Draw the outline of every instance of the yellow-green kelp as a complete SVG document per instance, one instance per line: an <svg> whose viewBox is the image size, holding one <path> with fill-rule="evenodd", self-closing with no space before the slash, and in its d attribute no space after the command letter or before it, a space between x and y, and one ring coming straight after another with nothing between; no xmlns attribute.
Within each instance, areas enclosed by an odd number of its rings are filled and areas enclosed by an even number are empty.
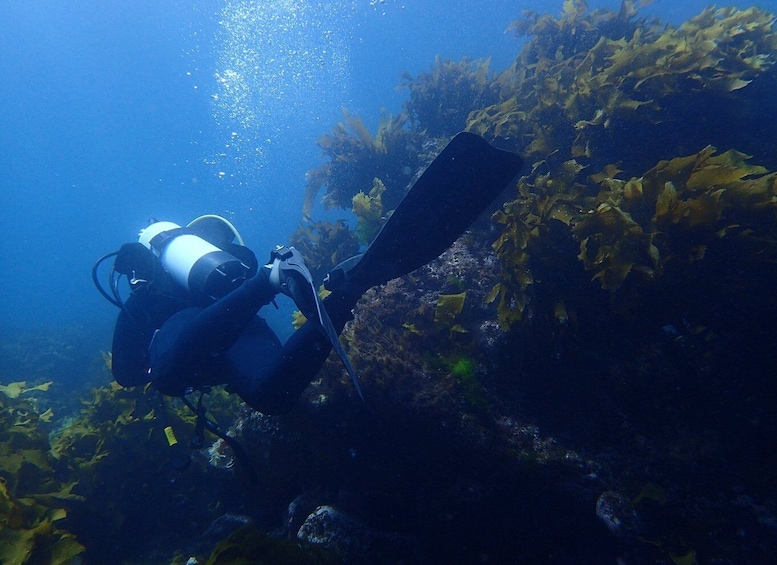
<svg viewBox="0 0 777 565"><path fill-rule="evenodd" d="M331 133L322 135L317 142L327 160L324 165L307 173L306 195L303 212L306 217L310 217L317 195L323 186L326 190L323 200L325 208L350 208L352 198L366 187L371 185L374 178L380 178L387 188L383 201L392 210L402 197L418 160L413 134L406 128L407 114L383 115L376 136L372 136L361 119L346 112L343 121L337 124Z"/></svg>
<svg viewBox="0 0 777 565"><path fill-rule="evenodd" d="M577 271L568 251L572 245L579 251L576 257L590 276L603 290L617 293L629 277L636 277L642 285L658 286L667 267L679 273L705 258L708 248L721 240L728 240L740 253L739 261L772 262L777 256L777 174L749 163L748 156L733 150L718 155L711 146L696 154L660 162L639 178L617 179L619 169L613 164L586 179L552 181L546 176L538 176L535 184L529 184L526 177L519 184L520 198L510 203L493 217L505 228L494 247L504 267L502 279L493 290L490 300L498 300L499 319L505 328L521 319L533 297L529 287L538 283L535 271L551 263L560 263L559 270ZM567 293L573 289L556 288L556 294L548 299L558 322L565 323L568 315ZM613 306L624 307L620 300L637 300L635 296L619 296Z"/></svg>
<svg viewBox="0 0 777 565"><path fill-rule="evenodd" d="M619 12L605 10L589 11L585 1L568 0L560 17L530 13L510 27L518 35L530 37L512 67L494 79L501 85L499 102L469 115L467 128L524 153L534 165L518 184L518 197L493 216L503 232L494 245L503 267L502 280L488 298L497 302L501 325L506 328L529 315L541 315L563 327L576 322L577 312L573 295L585 281L579 266L603 289L612 293L611 308L623 312L639 300L636 286L622 287L627 277L655 285L670 263L675 269L703 259L711 241L735 238L745 254L766 260L773 252L773 177L761 166L751 165L745 152L773 171L777 166L777 138L767 132L776 125L774 118L764 120L760 102L777 84L774 62L777 45L774 16L760 9L708 8L678 28L638 17L637 3L624 1ZM724 153L717 155L711 145L721 146Z"/></svg>
<svg viewBox="0 0 777 565"><path fill-rule="evenodd" d="M361 191L352 198L352 209L354 214L357 218L356 234L360 243L367 244L371 241L381 228L385 220L385 215L382 197L386 190L385 184L378 178L374 178L372 187L368 193Z"/></svg>
<svg viewBox="0 0 777 565"><path fill-rule="evenodd" d="M55 471L55 461L49 452L49 446L44 428L46 418L42 419L34 399L28 393L48 390L48 386L24 387L17 383L11 383L0 392L0 562L6 565L21 565L27 563L47 563L58 565L72 563L85 549L64 526L68 513L65 507L67 501L83 499L72 492L78 481L60 481Z"/></svg>
<svg viewBox="0 0 777 565"><path fill-rule="evenodd" d="M757 124L758 107L747 109L754 95L763 93L752 83L773 84L777 33L774 28L774 16L755 7L746 10L708 8L678 28L654 20L636 19L638 12L634 2L624 1L619 12L604 10L589 12L585 0L566 1L561 18L530 13L510 27L519 36L531 36L512 67L495 78L500 87L500 101L470 114L467 129L493 139L501 139L533 160L546 159L554 153L558 162L582 157L600 165L623 158L625 171L634 174L650 165L648 159L668 158L721 141L710 137L719 125L728 137L750 133L739 131L743 124ZM735 140L734 145L750 151Z"/></svg>
<svg viewBox="0 0 777 565"><path fill-rule="evenodd" d="M14 398L0 392L0 562L10 565L38 563L69 564L86 550L87 559L105 563L138 544L137 536L149 531L171 532L180 526L169 522L164 512L153 511L174 503L174 490L185 489L179 494L186 497L188 515L200 513L207 524L215 510L195 479L210 469L205 464L195 465L173 482L159 475L170 463L172 449L165 438L164 428L171 426L181 442L188 441L194 427L194 416L179 402L168 402L167 416L162 415L158 396L140 388L125 389L116 384L90 389L77 414L64 418L58 414L49 419L52 408L43 410L42 405L51 403L44 386L22 387L17 383L6 386ZM233 416L239 409L239 401L218 388L207 395L210 414ZM208 497L217 483L210 475ZM100 543L107 538L114 540L111 544ZM190 533L182 523L183 535Z"/></svg>

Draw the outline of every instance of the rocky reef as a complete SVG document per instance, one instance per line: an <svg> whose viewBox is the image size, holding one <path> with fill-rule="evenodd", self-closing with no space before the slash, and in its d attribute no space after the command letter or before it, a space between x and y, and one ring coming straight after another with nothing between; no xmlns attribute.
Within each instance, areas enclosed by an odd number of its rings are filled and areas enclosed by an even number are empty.
<svg viewBox="0 0 777 565"><path fill-rule="evenodd" d="M326 164L308 173L305 218L293 239L317 277L364 246L430 161L456 132L467 129L526 157L528 165L515 186L448 251L427 266L365 293L341 337L361 380L366 401L360 401L339 361L332 357L289 415L269 416L250 411L216 388L205 397L208 408L247 452L243 459L221 438L198 449L185 448L196 422L184 406L172 402L164 411L147 391L97 386L68 421L40 382L7 384L0 391L0 514L3 563L74 562L219 563L761 563L776 559L777 498L772 479L777 472L777 391L771 342L777 310L773 287L777 274L777 111L770 102L777 87L775 16L761 9L710 8L678 27L640 16L639 3L623 1L619 10L589 10L583 0L565 0L559 16L527 12L509 28L521 39L513 66L496 72L487 61L436 61L429 72L401 77L408 96L403 113L384 117L374 135L352 114L319 140ZM326 207L342 210L343 220L321 222L310 216L320 194ZM169 425L180 441L176 449L164 437Z"/></svg>

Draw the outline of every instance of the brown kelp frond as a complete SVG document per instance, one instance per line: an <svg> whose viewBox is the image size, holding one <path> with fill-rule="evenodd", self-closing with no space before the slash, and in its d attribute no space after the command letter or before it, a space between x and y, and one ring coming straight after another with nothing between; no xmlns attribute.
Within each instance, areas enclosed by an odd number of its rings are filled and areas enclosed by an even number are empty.
<svg viewBox="0 0 777 565"><path fill-rule="evenodd" d="M499 86L490 70L490 59L472 61L466 58L459 61L443 60L438 56L431 70L414 77L407 72L403 74L401 87L409 89L409 98L405 103L405 109L413 122L413 126L431 137L451 137L465 128L467 117L472 111L489 107L499 101Z"/></svg>
<svg viewBox="0 0 777 565"><path fill-rule="evenodd" d="M556 149L569 157L586 157L604 166L607 152L614 148L656 142L642 137L634 128L652 128L676 144L677 128L696 115L717 112L720 105L760 76L773 70L777 41L773 15L758 9L708 9L679 28L636 18L637 10L633 3L624 2L620 13L602 10L588 13L585 2L569 1L561 18L530 14L510 27L518 34L532 36L513 67L497 78L501 86L500 100L493 105L469 114L468 129L491 138L500 138L539 160ZM711 125L695 132L694 146L700 147L717 140L704 138L708 131L714 131ZM639 147L641 153L655 153L660 147ZM726 122L713 120L717 124L741 122L741 116L737 115Z"/></svg>
<svg viewBox="0 0 777 565"><path fill-rule="evenodd" d="M696 154L660 162L641 177L624 180L616 178L620 170L614 164L585 180L587 187L567 179L557 183L540 174L532 185L525 178L519 185L521 198L509 203L493 217L505 230L495 244L495 250L505 268L502 280L493 291L491 299L499 298L500 322L507 327L519 320L532 299L530 287L555 262L559 262L556 272L576 272L574 264L564 263L565 251L572 244L579 250L577 257L590 279L608 292L617 293L629 277L635 277L642 285L660 286L665 269L682 270L703 259L708 249L721 239L728 239L745 254L737 259L755 262L773 261L777 252L777 175L749 162L749 156L733 149L717 155L713 147L708 147ZM562 294L545 298L545 304L574 304L574 300ZM557 193L558 184L566 188Z"/></svg>
<svg viewBox="0 0 777 565"><path fill-rule="evenodd" d="M368 193L360 192L352 198L352 210L357 219L357 225L355 229L356 235L360 243L365 245L370 243L385 222L387 218L382 201L382 195L387 190L381 179L375 178L373 182L373 187Z"/></svg>
<svg viewBox="0 0 777 565"><path fill-rule="evenodd" d="M541 69L546 62L566 60L587 52L603 37L617 39L631 36L636 30L645 25L645 20L635 21L639 8L634 2L624 1L619 12L603 9L589 12L587 2L583 0L564 0L561 18L550 15L541 15L528 10L524 10L524 18L511 24L506 31L512 31L517 36L531 36L532 40L523 51L519 59L522 66L538 65Z"/></svg>
<svg viewBox="0 0 777 565"><path fill-rule="evenodd" d="M33 393L46 392L50 383L29 388L22 383L11 383L0 388L0 525L0 562L7 564L39 563L66 564L84 551L84 547L71 532L62 527L62 520L67 517L66 502L84 499L72 492L77 480L63 480L56 471L56 462L48 452L48 443L44 427L50 419L51 409L41 413Z"/></svg>
<svg viewBox="0 0 777 565"><path fill-rule="evenodd" d="M333 222L312 222L300 225L290 238L290 243L298 249L305 258L306 263L316 281L320 281L326 273L339 263L359 252L359 241L355 232L349 229L344 220L338 220Z"/></svg>
<svg viewBox="0 0 777 565"><path fill-rule="evenodd" d="M307 176L306 195L303 212L307 216L311 215L316 197L323 186L326 190L323 200L325 208L350 208L351 198L371 185L373 177L381 178L397 202L401 197L416 163L412 134L405 126L409 117L405 114L393 115L383 114L376 135L372 136L360 117L345 112L343 121L336 125L331 133L322 135L317 142L326 161L321 167L308 172Z"/></svg>

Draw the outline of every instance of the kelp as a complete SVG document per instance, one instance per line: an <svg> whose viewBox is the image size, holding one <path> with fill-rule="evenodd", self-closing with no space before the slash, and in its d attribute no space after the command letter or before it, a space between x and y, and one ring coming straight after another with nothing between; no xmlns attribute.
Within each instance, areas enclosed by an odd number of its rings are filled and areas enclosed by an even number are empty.
<svg viewBox="0 0 777 565"><path fill-rule="evenodd" d="M507 204L504 211L497 212L493 219L504 226L504 232L495 244L495 251L505 267L502 278L490 296L491 301L499 298L498 308L500 321L505 328L520 320L532 298L530 288L539 278L536 273L551 262L567 260L556 271L578 271L564 250L573 245L579 250L577 257L590 278L603 290L616 294L629 277L637 277L643 285L659 285L666 268L681 271L704 259L708 249L722 239L730 240L745 255L739 259L757 262L774 261L777 251L777 175L749 162L749 156L733 149L717 155L713 147L708 147L696 154L660 162L639 178L618 179L619 169L613 164L586 179L587 186L567 181L552 184L547 177L538 176L539 183L531 186L524 178L519 185L522 198ZM559 292L547 301L553 304L555 318L559 321L568 314L564 292ZM567 190L554 192L560 184Z"/></svg>
<svg viewBox="0 0 777 565"><path fill-rule="evenodd" d="M534 168L535 184L531 184L528 177L521 178L517 186L520 198L506 203L503 210L495 212L491 219L502 226L502 235L494 242L494 249L503 266L501 281L486 298L486 302L493 302L499 297L497 310L501 327L506 328L521 320L531 301L529 288L540 280L547 288L545 309L554 311L557 322L566 323L570 315L563 303L563 293L560 288L567 278L553 275L545 276L548 271L559 272L575 255L570 254L569 231L574 219L578 217L589 199L587 187L577 179L584 167L574 160L558 163L552 158L544 162L536 164Z"/></svg>
<svg viewBox="0 0 777 565"><path fill-rule="evenodd" d="M291 242L302 254L317 281L336 264L359 252L359 244L367 243L376 232L383 220L383 211L395 208L406 192L418 167L420 157L416 143L416 135L405 127L408 120L407 114L391 115L383 114L376 135L372 136L360 117L344 112L344 120L336 125L331 133L322 135L317 142L323 153L325 164L307 172L303 216L305 220L291 236ZM342 218L332 222L312 220L312 215L318 194L323 187L325 191L322 201L325 209L340 208L356 212L359 223L354 234ZM380 195L369 196L364 190L375 190L380 183Z"/></svg>
<svg viewBox="0 0 777 565"><path fill-rule="evenodd" d="M490 69L490 59L472 61L466 57L459 61L442 60L438 55L431 70L414 77L407 72L403 73L401 87L409 90L409 99L404 103L404 107L414 127L431 137L452 137L465 127L467 118L470 112L491 106L499 100L499 88Z"/></svg>
<svg viewBox="0 0 777 565"><path fill-rule="evenodd" d="M336 265L359 252L360 243L355 232L349 228L345 221L341 219L333 222L326 221L310 222L300 225L290 238L290 243L299 250L305 259L307 265L316 281L320 281L324 275Z"/></svg>
<svg viewBox="0 0 777 565"><path fill-rule="evenodd" d="M372 136L360 117L344 112L344 120L336 125L331 133L322 135L317 142L326 161L322 166L307 173L303 214L307 217L311 216L317 195L322 187L326 189L323 199L324 208L350 208L352 198L366 187L371 185L374 178L380 178L387 188L386 197L387 203L392 209L401 200L411 176L415 171L418 160L413 134L405 128L408 118L407 114L391 115L383 114L376 135Z"/></svg>
<svg viewBox="0 0 777 565"><path fill-rule="evenodd" d="M86 501L72 504L69 509L74 531L87 548L87 557L97 562L114 561L132 551L152 535L161 532L169 539L188 536L191 523L208 524L216 517L216 507L210 505L220 484L217 475L212 474L207 462L214 455L208 450L187 452L187 445L194 436L195 415L179 401L168 398L163 409L158 392L139 387L126 389L113 383L109 386L93 387L82 401L80 412L50 435L51 454L57 457L59 474L79 478L74 491ZM219 388L213 388L204 398L209 417L223 421L239 412L240 400ZM180 499L186 500L187 520L180 523L169 519L180 509ZM178 442L174 447L168 444L167 427L173 430ZM179 462L190 457L191 463L186 471L181 471ZM112 539L112 544L103 544L103 539ZM207 483L208 489L200 488Z"/></svg>
<svg viewBox="0 0 777 565"><path fill-rule="evenodd" d="M380 179L374 178L372 187L368 193L360 192L352 198L352 210L357 219L357 224L355 232L360 244L368 244L375 237L385 221L386 217L382 200L382 195L386 191L386 187Z"/></svg>
<svg viewBox="0 0 777 565"><path fill-rule="evenodd" d="M494 247L503 266L502 279L487 299L496 303L502 328L539 315L561 327L576 319L579 302L570 296L591 280L601 289L616 294L613 306L635 301L635 286L620 292L627 278L639 278L644 285L657 284L668 265L677 270L704 258L711 241L736 235L751 257L772 257L768 222L769 177L765 168L749 165L745 154L731 151L715 156L711 147L684 158L675 158L716 142L757 154L775 168L775 137L756 134L776 126L773 118L764 125L758 102L777 83L774 66L777 41L773 15L759 9L709 8L679 27L638 17L640 4L624 1L619 12L604 10L589 11L585 0L567 0L560 18L528 12L508 29L520 36L530 37L513 66L495 78L500 87L500 101L469 115L468 129L524 153L535 165L518 184L518 197L492 218L503 230ZM624 172L631 180L619 180Z"/></svg>
<svg viewBox="0 0 777 565"><path fill-rule="evenodd" d="M28 563L44 563L52 565L66 565L70 563L77 563L76 558L84 551L84 547L76 541L72 534L55 526L54 522L65 518L66 514L62 511L38 518L31 523L29 527L14 527L9 523L0 532L0 561L5 565L22 565ZM5 494L0 483L0 505L4 502ZM11 511L15 508L12 504ZM11 503L9 499L5 501Z"/></svg>
<svg viewBox="0 0 777 565"><path fill-rule="evenodd" d="M172 456L166 439L164 429L171 425L182 442L188 439L194 428L194 415L179 402L169 402L163 415L157 393L151 394L141 388L125 389L113 383L109 386L92 388L76 414L51 420L52 408L43 409L47 386L27 387L16 383L5 386L14 398L0 392L0 524L0 562L9 564L38 563L68 564L89 547L88 559L107 561L100 551L111 551L113 560L128 547L137 545L136 535L142 535L143 528L161 529L165 515L151 510L174 503L170 495L171 481L158 475ZM221 390L212 389L206 402L210 417L232 417L239 409L239 400ZM199 510L194 503L200 491L193 482L187 494L189 514L212 511L206 503ZM109 536L114 542L106 546L95 541ZM130 530L121 527L128 521L134 525ZM166 532L174 528L172 524L165 524ZM208 514L206 524L213 518Z"/></svg>
<svg viewBox="0 0 777 565"><path fill-rule="evenodd" d="M16 382L12 382L7 385L0 384L0 393L4 394L10 398L16 398L22 394L37 391L47 391L51 384L54 384L51 381L37 385L28 387L26 381L18 381Z"/></svg>
<svg viewBox="0 0 777 565"><path fill-rule="evenodd" d="M454 294L439 294L434 315L434 322L435 326L438 330L445 329L462 333L466 331L457 322L458 317L463 311L467 293L463 292Z"/></svg>
<svg viewBox="0 0 777 565"><path fill-rule="evenodd" d="M660 275L668 262L692 263L704 258L706 248L715 240L726 237L749 238L764 237L758 253L765 258L772 256L770 240L777 236L773 223L777 218L775 174L769 174L765 168L748 163L748 156L733 150L717 155L713 147L708 147L695 155L663 161L640 178L624 181L604 176L597 177L603 190L598 198L606 200L577 223L574 230L580 244L580 258L587 270L595 272L594 278L602 280L602 287L608 290L617 290L630 272L635 271L652 278ZM611 247L603 238L616 241L618 248Z"/></svg>
<svg viewBox="0 0 777 565"><path fill-rule="evenodd" d="M500 87L500 100L492 105L472 112L468 118L467 129L493 139L501 139L528 156L546 156L558 149L565 150L563 139L574 139L574 126L586 112L572 118L568 115L576 110L575 99L586 91L578 92L577 68L586 58L590 50L606 36L617 38L633 36L646 22L632 20L636 12L631 3L624 3L624 8L617 13L602 9L589 14L585 1L566 1L561 18L524 11L525 18L514 23L507 29L519 36L532 36L517 58L513 66L498 76L496 80Z"/></svg>
<svg viewBox="0 0 777 565"><path fill-rule="evenodd" d="M25 387L23 383L12 383L5 387L0 397L0 525L0 562L9 565L19 565L27 563L48 563L59 565L70 563L85 550L73 534L60 525L67 515L63 502L82 499L71 492L77 482L62 482L57 475L53 458L48 453L48 442L41 417L35 403L30 400L28 393L46 391L50 383L33 387Z"/></svg>
<svg viewBox="0 0 777 565"><path fill-rule="evenodd" d="M658 20L635 19L639 9L631 2L623 2L619 13L606 10L588 11L585 1L567 1L561 18L530 13L509 28L517 34L531 37L512 68L499 75L500 101L470 114L467 129L493 139L497 138L535 161L558 151L561 159L584 158L597 169L612 161L613 153L623 155L625 169L634 174L648 166L647 155L667 158L712 143L720 143L722 131L727 131L730 144L752 150L743 144L753 142L747 127L758 125L757 115L742 115L734 99L760 95L761 91L744 88L757 79L773 81L777 36L772 15L759 9L709 8L678 28L661 24Z"/></svg>

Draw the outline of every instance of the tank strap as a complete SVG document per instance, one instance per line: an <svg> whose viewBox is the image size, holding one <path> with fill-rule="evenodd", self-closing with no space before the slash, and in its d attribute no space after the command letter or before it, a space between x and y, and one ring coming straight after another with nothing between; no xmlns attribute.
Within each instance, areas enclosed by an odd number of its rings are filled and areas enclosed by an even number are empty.
<svg viewBox="0 0 777 565"><path fill-rule="evenodd" d="M150 246L154 249L161 252L168 243L179 236L184 235L195 235L192 230L187 227L180 227L160 232L149 241Z"/></svg>

